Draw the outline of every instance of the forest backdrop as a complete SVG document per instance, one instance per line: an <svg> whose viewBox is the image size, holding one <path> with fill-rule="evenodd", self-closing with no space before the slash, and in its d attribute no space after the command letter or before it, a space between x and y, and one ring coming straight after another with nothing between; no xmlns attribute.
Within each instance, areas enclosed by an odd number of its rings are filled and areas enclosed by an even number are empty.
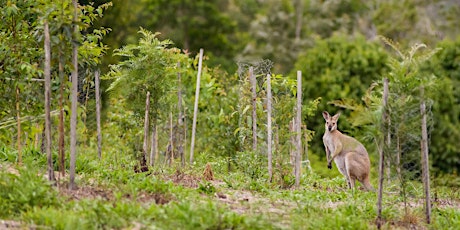
<svg viewBox="0 0 460 230"><path fill-rule="evenodd" d="M106 69L108 65L118 62L120 57L111 55L112 50L134 42L138 39L137 31L141 27L154 32L160 32L159 39L171 39L175 47L186 50L193 55L197 54L200 48L204 48L208 58L206 64L210 67L217 67L224 72L217 80L234 86L237 82L233 76L238 68L237 62L247 62L268 59L274 62L272 72L294 78L297 70L303 71L303 94L305 102L312 101L321 96L321 102L315 115L303 118L309 129L315 131L311 150L313 154L324 155L321 140L323 123L320 112L327 109L337 110L327 102L345 98L359 101L373 82L379 80L388 69L387 63L388 57L396 54L380 41L377 36L381 35L400 44L401 49L407 49L416 43L424 43L430 48L443 48L429 62L423 65L423 70L438 77L441 83L435 96L432 111L434 121L430 138L430 154L435 171L456 172L460 169L460 150L455 146L460 137L460 132L457 128L460 121L460 92L458 88L460 83L459 64L460 5L454 0L420 1L416 0L392 1L381 1L339 0L335 1L267 0L190 1L184 0L135 0L128 3L115 0L102 19L95 21L95 27L102 26L113 29L102 41L108 46L107 54L102 59L101 69ZM341 130L358 135L345 119L341 123ZM203 130L202 136L216 133ZM94 1L95 5L103 4L108 1ZM193 90L194 85L191 83L186 86ZM209 124L215 128L220 124ZM220 108L228 108L224 103ZM210 115L215 113L210 110Z"/></svg>

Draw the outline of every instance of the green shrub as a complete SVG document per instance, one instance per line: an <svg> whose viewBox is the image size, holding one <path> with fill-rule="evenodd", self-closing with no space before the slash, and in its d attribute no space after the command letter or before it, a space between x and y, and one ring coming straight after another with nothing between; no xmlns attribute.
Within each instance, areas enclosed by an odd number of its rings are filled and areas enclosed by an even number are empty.
<svg viewBox="0 0 460 230"><path fill-rule="evenodd" d="M156 226L165 229L275 229L270 223L270 221L266 220L261 216L247 216L238 214L221 207L214 202L210 201L198 202L194 201L190 202L173 203L168 207L160 212L155 222Z"/></svg>
<svg viewBox="0 0 460 230"><path fill-rule="evenodd" d="M13 162L17 162L17 151L12 151L6 147L5 146L1 146L0 149L0 160L2 161Z"/></svg>
<svg viewBox="0 0 460 230"><path fill-rule="evenodd" d="M241 152L236 155L236 156L233 162L236 166L237 170L241 171L242 172L251 179L256 180L254 179L266 178L268 174L267 175L266 162L267 162L266 157L260 154L255 153L251 152Z"/></svg>
<svg viewBox="0 0 460 230"><path fill-rule="evenodd" d="M201 183L200 183L198 188L198 192L199 191L206 194L211 195L215 193L216 191L216 189L210 182L206 181Z"/></svg>
<svg viewBox="0 0 460 230"><path fill-rule="evenodd" d="M6 172L0 172L0 217L8 217L15 216L34 207L59 207L60 203L57 197L57 192L53 189L48 181L44 177L39 175L35 170L27 169L20 169L18 175Z"/></svg>

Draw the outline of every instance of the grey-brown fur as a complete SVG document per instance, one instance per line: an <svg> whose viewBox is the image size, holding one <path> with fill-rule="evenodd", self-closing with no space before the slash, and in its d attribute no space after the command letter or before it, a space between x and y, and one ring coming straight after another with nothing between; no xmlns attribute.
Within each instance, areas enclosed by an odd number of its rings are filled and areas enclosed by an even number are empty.
<svg viewBox="0 0 460 230"><path fill-rule="evenodd" d="M339 171L346 177L349 189L353 189L355 185L355 181L358 180L363 185L366 190L374 190L369 181L370 167L370 160L367 151L363 145L354 138L341 133L337 128L337 123L340 113L333 116L330 116L328 112L324 111L323 116L326 122L325 125L325 132L323 136L323 142L325 147L328 164L328 169L332 168L331 162L334 160Z"/></svg>

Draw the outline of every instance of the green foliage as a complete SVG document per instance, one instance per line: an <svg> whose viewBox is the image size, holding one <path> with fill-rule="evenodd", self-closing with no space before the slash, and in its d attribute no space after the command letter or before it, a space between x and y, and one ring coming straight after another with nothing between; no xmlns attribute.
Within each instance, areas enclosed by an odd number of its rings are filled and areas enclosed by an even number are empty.
<svg viewBox="0 0 460 230"><path fill-rule="evenodd" d="M460 172L460 150L456 144L460 137L460 131L458 128L460 125L460 108L456 105L460 103L460 74L460 67L458 63L460 59L460 51L458 48L460 45L460 38L454 41L445 41L439 44L440 49L427 63L427 65L423 65L421 71L427 75L433 74L439 79L438 83L439 85L433 96L433 117L434 121L430 144L430 156L432 160L434 168L441 172L447 173Z"/></svg>
<svg viewBox="0 0 460 230"><path fill-rule="evenodd" d="M408 179L412 179L421 172L420 161L421 119L420 105L423 101L427 106L427 114L428 136L433 125L431 108L433 103L432 98L438 91L437 86L439 81L433 75L420 71L421 67L426 64L426 60L433 56L438 49L431 50L426 48L425 44L415 44L410 50L405 52L400 50L396 44L390 40L382 39L393 48L398 55L398 58L392 58L389 63L390 71L387 76L389 80L389 95L387 108L385 108L388 114L390 125L385 127L382 131L384 133L390 132L392 136L391 144L385 144L385 148L389 154L388 156L396 167L402 167L403 171L401 180L403 184ZM399 155L401 163L397 162L397 157ZM423 93L420 89L424 89Z"/></svg>
<svg viewBox="0 0 460 230"><path fill-rule="evenodd" d="M203 193L210 195L213 195L216 191L216 189L210 182L206 181L204 182L199 184L198 190Z"/></svg>
<svg viewBox="0 0 460 230"><path fill-rule="evenodd" d="M211 201L204 201L204 202L196 204L189 202L173 203L170 208L159 213L157 226L168 226L175 229L249 229L273 229L272 224L259 215L254 217L248 217L231 212Z"/></svg>
<svg viewBox="0 0 460 230"><path fill-rule="evenodd" d="M253 180L261 179L266 177L267 173L265 165L266 163L266 157L262 155L258 154L254 154L253 152L242 152L238 154L237 154L234 159L234 163L236 164L236 169L241 172L250 179Z"/></svg>
<svg viewBox="0 0 460 230"><path fill-rule="evenodd" d="M167 48L173 43L168 40L160 41L157 37L158 34L154 34L146 30L142 29L138 32L143 36L140 40L138 44L131 44L114 51L114 55L120 56L126 59L119 63L111 66L111 71L108 78L114 80L108 90L116 90L123 96L127 106L139 120L143 116L145 108L145 99L147 92L151 92L151 112L153 119L158 119L161 110L170 109L172 101L168 95L172 92L177 91L176 76L178 72L184 71L188 63L185 55L180 53L180 50L175 48ZM181 62L181 68L177 67L177 62Z"/></svg>
<svg viewBox="0 0 460 230"><path fill-rule="evenodd" d="M197 140L196 147L198 151L212 153L218 156L230 157L240 150L239 141L237 137L234 133L238 126L238 115L235 111L238 103L237 90L235 83L237 80L236 75L229 75L218 68L212 68L204 66L201 78L201 87L198 107L199 111L197 121L198 124L197 129ZM192 107L195 97L188 96L184 107L188 108L186 117L188 118L187 123L192 124ZM186 87L189 85L196 85L195 78L185 79L183 84L186 90L184 95L194 95L195 91L195 87Z"/></svg>
<svg viewBox="0 0 460 230"><path fill-rule="evenodd" d="M295 7L293 1L286 1L271 0L259 5L252 14L255 15L247 25L249 28L244 33L249 39L245 42L245 46L241 53L238 54L238 60L245 60L243 61L262 59L268 59L274 61L274 68L275 72L284 74L289 72L293 66L296 58L303 44L295 38L295 20L296 22ZM241 1L239 4L243 7L254 3ZM251 10L249 9L241 9L242 12ZM248 14L243 17L251 17Z"/></svg>
<svg viewBox="0 0 460 230"><path fill-rule="evenodd" d="M27 1L2 1L0 9L0 17L3 23L0 26L0 38L1 42L0 47L0 88L2 88L2 94L0 97L0 121L4 121L17 115L16 113L32 115L37 115L42 109L43 95L40 90L42 86L31 80L37 78L41 73L41 66L42 45L39 44L33 35L37 30L39 15L35 8L41 8L41 4L35 1L31 2ZM0 141L6 143L11 142L11 136L14 132L13 129L7 130L2 129L0 132L1 136ZM18 109L16 103L22 104Z"/></svg>
<svg viewBox="0 0 460 230"><path fill-rule="evenodd" d="M333 34L338 32L343 33L352 34L359 29L359 25L363 23L366 14L370 15L369 8L369 2L360 0L339 0L326 3L324 2L308 1L306 16L309 20L305 23L309 26L307 28L313 33L318 35L323 38L327 38L333 36Z"/></svg>
<svg viewBox="0 0 460 230"><path fill-rule="evenodd" d="M455 229L456 227L460 222L460 212L455 208L448 208L443 210L441 209L437 209L433 210L433 228L441 229Z"/></svg>
<svg viewBox="0 0 460 230"><path fill-rule="evenodd" d="M60 205L56 196L57 194L55 190L51 188L45 177L38 175L36 170L32 169L22 169L14 173L1 170L0 177L0 216L1 218L17 216L22 212L26 212L36 207L46 207L50 206L55 207L59 207ZM1 167L4 167L2 163Z"/></svg>
<svg viewBox="0 0 460 230"><path fill-rule="evenodd" d="M373 19L374 19L377 25L376 29L379 34L392 39L399 41L408 36L408 33L414 25L419 20L416 5L418 4L414 1L385 1L381 3L380 8L377 8L373 15ZM395 15L391 13L396 11L402 12L402 15L395 16ZM393 23L385 23L390 21Z"/></svg>

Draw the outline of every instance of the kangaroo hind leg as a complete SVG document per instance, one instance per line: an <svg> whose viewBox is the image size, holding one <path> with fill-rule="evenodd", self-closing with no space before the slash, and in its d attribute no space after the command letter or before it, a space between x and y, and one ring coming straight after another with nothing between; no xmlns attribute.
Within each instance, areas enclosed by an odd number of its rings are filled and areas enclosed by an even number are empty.
<svg viewBox="0 0 460 230"><path fill-rule="evenodd" d="M375 191L375 190L371 184L370 185L369 174L368 174L361 180L360 181L360 182L364 187L367 191Z"/></svg>
<svg viewBox="0 0 460 230"><path fill-rule="evenodd" d="M359 178L356 176L356 166L354 161L353 160L356 154L355 152L350 152L346 154L345 159L345 167L346 175L349 186L350 189L354 189L355 185L355 181Z"/></svg>

